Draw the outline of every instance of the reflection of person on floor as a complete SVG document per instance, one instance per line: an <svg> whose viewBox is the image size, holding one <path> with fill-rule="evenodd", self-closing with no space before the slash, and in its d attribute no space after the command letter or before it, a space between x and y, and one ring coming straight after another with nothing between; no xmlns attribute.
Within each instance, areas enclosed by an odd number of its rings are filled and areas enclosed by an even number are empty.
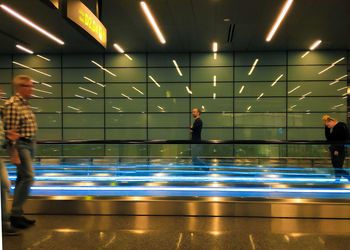
<svg viewBox="0 0 350 250"><path fill-rule="evenodd" d="M325 124L325 134L327 141L332 142L345 142L348 138L348 129L345 123L339 122L335 119L325 114L322 119ZM350 180L350 176L348 172L342 169L346 154L346 150L344 144L331 144L329 148L331 153L331 159L335 174L336 179L340 179L342 176Z"/></svg>
<svg viewBox="0 0 350 250"><path fill-rule="evenodd" d="M200 155L201 148L201 144L196 144L196 143L201 141L201 134L203 123L201 119L200 118L200 111L198 108L194 108L192 111L193 118L195 119L194 123L193 124L190 128L191 138L192 136L192 142L195 143L191 145L192 157L192 161L193 165L205 165L203 161L197 157Z"/></svg>

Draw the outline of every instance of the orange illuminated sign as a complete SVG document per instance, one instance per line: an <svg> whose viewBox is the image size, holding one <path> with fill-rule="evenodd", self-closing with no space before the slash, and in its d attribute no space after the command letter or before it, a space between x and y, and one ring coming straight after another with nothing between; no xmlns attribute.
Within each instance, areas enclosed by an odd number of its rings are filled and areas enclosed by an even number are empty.
<svg viewBox="0 0 350 250"><path fill-rule="evenodd" d="M68 1L67 10L67 17L73 21L86 31L92 36L102 45L106 48L107 44L107 31L103 24L100 21L84 4L77 0L70 0Z"/></svg>

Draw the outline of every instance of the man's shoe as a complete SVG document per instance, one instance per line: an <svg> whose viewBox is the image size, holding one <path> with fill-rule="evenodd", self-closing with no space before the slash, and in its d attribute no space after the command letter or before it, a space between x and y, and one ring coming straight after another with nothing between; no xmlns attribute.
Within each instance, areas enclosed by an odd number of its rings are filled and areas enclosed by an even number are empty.
<svg viewBox="0 0 350 250"><path fill-rule="evenodd" d="M24 217L22 217L26 224L30 225L34 225L36 221L37 220L31 220L23 216Z"/></svg>
<svg viewBox="0 0 350 250"><path fill-rule="evenodd" d="M30 227L31 225L26 223L23 216L15 217L17 216L11 216L10 218L11 226L17 228L24 229Z"/></svg>
<svg viewBox="0 0 350 250"><path fill-rule="evenodd" d="M8 227L4 227L3 229L3 233L2 231L3 236L18 236L22 234L19 231L12 227L6 226Z"/></svg>

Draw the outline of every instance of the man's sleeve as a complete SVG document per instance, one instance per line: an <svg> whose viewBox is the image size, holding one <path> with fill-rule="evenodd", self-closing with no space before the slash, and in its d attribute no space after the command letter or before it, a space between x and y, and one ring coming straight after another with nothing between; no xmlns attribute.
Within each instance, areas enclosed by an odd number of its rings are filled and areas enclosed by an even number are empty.
<svg viewBox="0 0 350 250"><path fill-rule="evenodd" d="M5 132L7 130L17 129L19 127L20 121L19 106L14 103L10 103L10 104L5 106L3 109L3 120Z"/></svg>
<svg viewBox="0 0 350 250"><path fill-rule="evenodd" d="M330 127L329 129L326 125L325 128L325 136L327 140L330 140Z"/></svg>

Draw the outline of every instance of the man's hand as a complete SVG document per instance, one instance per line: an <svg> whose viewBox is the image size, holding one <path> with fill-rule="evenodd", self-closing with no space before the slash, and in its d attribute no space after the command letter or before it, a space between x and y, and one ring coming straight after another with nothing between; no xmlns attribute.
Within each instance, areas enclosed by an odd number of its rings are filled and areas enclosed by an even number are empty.
<svg viewBox="0 0 350 250"><path fill-rule="evenodd" d="M6 136L9 140L14 141L18 140L20 136L19 132L18 134L16 130L9 130L6 132Z"/></svg>
<svg viewBox="0 0 350 250"><path fill-rule="evenodd" d="M338 151L334 151L334 155L337 156L339 155L339 152Z"/></svg>

